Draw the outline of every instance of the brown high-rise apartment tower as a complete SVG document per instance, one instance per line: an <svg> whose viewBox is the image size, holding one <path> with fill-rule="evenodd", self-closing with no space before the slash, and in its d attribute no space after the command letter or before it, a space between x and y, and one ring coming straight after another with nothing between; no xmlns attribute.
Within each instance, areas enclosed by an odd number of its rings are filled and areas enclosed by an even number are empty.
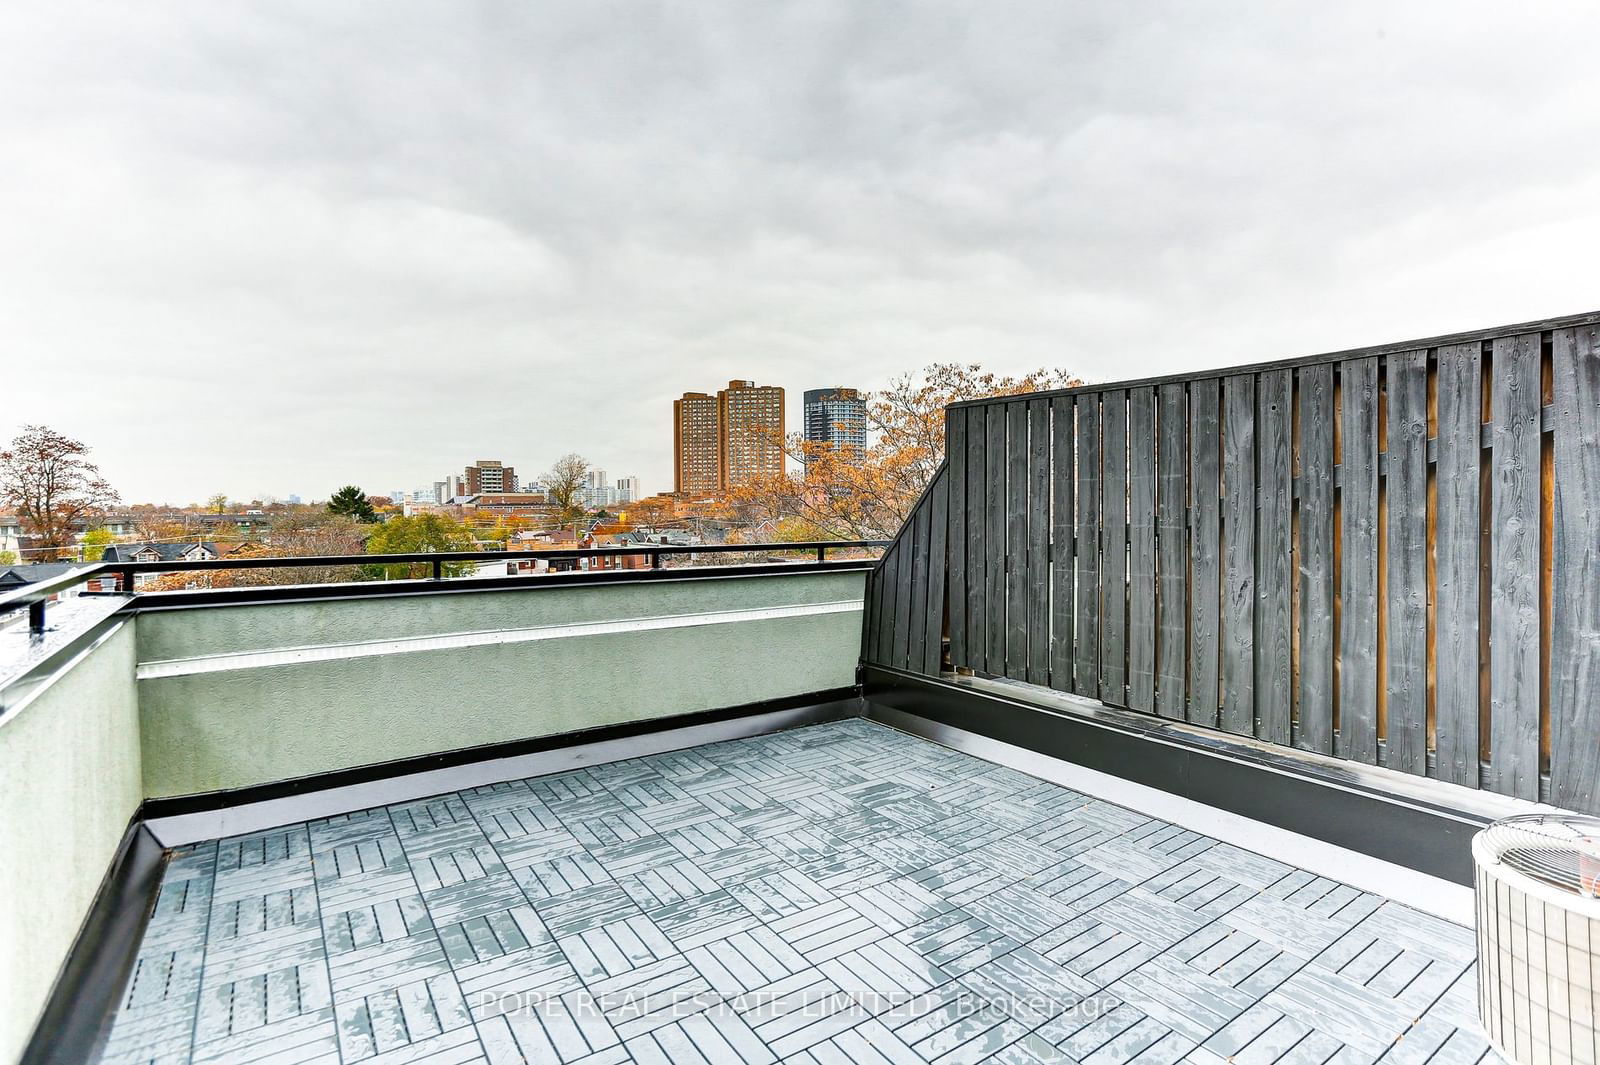
<svg viewBox="0 0 1600 1065"><path fill-rule="evenodd" d="M717 398L706 393L688 392L674 402L674 491L681 498L703 498L715 495L720 491L720 423Z"/></svg>
<svg viewBox="0 0 1600 1065"><path fill-rule="evenodd" d="M757 386L752 381L735 380L715 395L691 391L674 401L674 491L681 499L706 498L763 477L781 475L785 467L784 428L785 420L784 389L776 386Z"/></svg>
<svg viewBox="0 0 1600 1065"><path fill-rule="evenodd" d="M784 430L785 412L784 389L776 386L757 386L753 381L733 380L717 396L719 418L721 425L719 468L721 487L725 491L756 480L783 475L785 464Z"/></svg>

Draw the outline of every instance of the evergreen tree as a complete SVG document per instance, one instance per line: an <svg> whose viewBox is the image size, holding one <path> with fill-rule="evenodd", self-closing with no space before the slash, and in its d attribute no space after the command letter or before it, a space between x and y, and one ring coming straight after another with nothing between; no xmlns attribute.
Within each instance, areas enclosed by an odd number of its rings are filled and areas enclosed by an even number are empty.
<svg viewBox="0 0 1600 1065"><path fill-rule="evenodd" d="M372 523L378 521L378 516L366 494L359 486L347 485L334 493L326 506L330 513L347 516L366 523Z"/></svg>

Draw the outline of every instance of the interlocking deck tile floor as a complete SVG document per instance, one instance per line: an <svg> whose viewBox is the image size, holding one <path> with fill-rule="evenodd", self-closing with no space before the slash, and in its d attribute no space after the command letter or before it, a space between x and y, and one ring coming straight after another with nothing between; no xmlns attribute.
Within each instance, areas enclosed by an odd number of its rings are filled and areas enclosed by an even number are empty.
<svg viewBox="0 0 1600 1065"><path fill-rule="evenodd" d="M484 1063L833 1062L1174 1063L1463 1065L1494 1057L1475 1022L1471 931L1225 843L874 724L853 720L507 783L197 845L174 855L103 1058L104 1063Z"/></svg>

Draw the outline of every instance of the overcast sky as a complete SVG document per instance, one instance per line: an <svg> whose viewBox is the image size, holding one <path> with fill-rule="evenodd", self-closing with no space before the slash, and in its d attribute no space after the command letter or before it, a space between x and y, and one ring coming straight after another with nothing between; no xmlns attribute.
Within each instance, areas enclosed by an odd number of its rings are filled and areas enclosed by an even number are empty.
<svg viewBox="0 0 1600 1065"><path fill-rule="evenodd" d="M870 386L934 361L967 360L1008 372L1049 364L1101 380L1272 358L1600 308L1600 4L1113 2L558 3L20 2L0 7L0 440L34 420L84 439L126 500L183 503L210 495L321 497L347 481L382 492L426 485L477 457L499 457L530 475L571 449L653 491L670 488L670 399L742 376L787 387L793 429L805 387Z"/></svg>

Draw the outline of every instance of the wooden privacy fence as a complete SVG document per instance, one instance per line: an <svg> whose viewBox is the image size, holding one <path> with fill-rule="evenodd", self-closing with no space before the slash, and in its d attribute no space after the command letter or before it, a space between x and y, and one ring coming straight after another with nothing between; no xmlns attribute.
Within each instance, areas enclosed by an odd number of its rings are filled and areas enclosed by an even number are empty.
<svg viewBox="0 0 1600 1065"><path fill-rule="evenodd" d="M1600 808L1600 314L1270 364L955 405L947 411L946 460L869 582L862 656L869 662L933 676L951 668L1023 681L1267 741L1581 810Z"/></svg>

